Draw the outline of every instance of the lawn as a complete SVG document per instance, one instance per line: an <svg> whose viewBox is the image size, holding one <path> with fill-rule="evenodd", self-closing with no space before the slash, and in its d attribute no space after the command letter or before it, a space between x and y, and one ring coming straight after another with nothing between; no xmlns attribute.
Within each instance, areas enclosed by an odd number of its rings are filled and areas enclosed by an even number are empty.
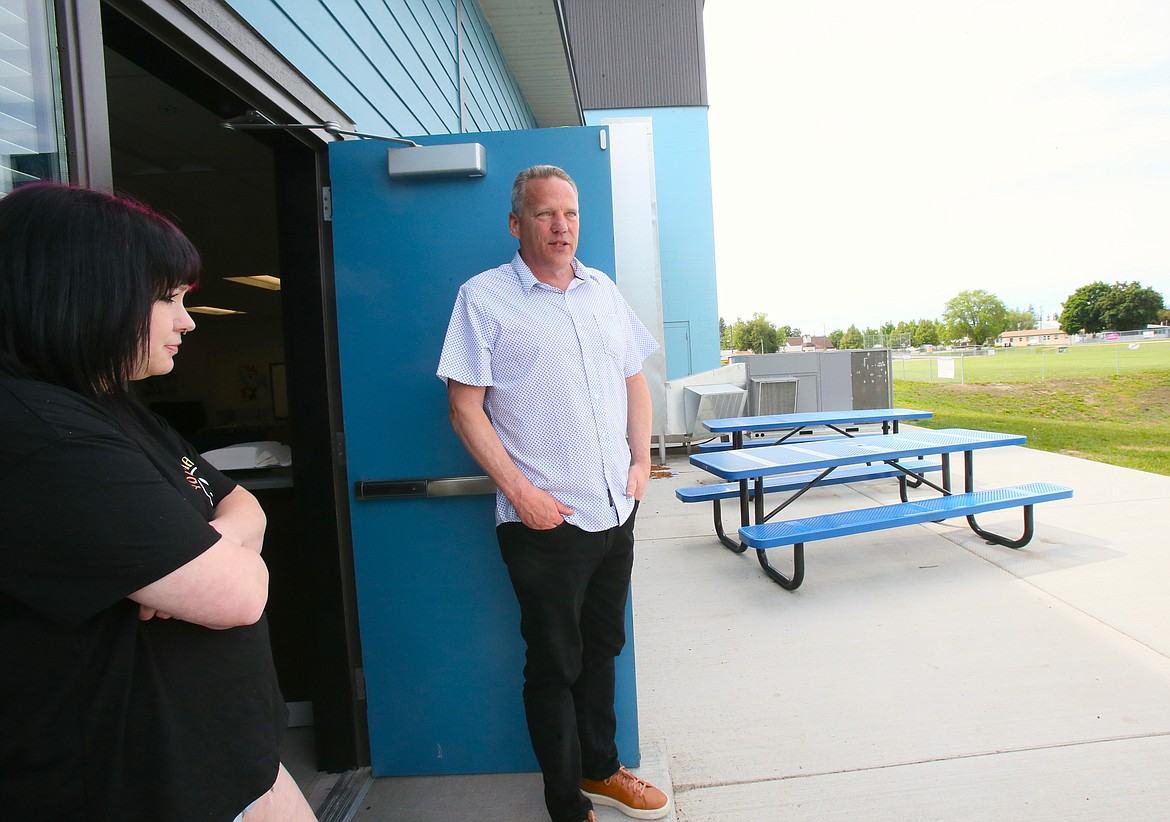
<svg viewBox="0 0 1170 822"><path fill-rule="evenodd" d="M1013 380L1011 368L1002 369L999 381L972 384L970 366L976 358L967 361L967 382L955 380L925 382L898 378L898 361L894 363L894 405L934 411L933 419L914 423L933 428L962 427L1025 434L1030 447L1170 476L1170 366L1101 374L1102 367L1108 372L1107 357L1098 357L1096 375L1047 377L1042 381ZM1143 346L1163 350L1163 355L1170 354L1170 344ZM977 358L1002 364L1009 359L998 356Z"/></svg>
<svg viewBox="0 0 1170 822"><path fill-rule="evenodd" d="M1070 345L1065 347L1035 346L993 349L978 356L941 352L928 356L906 355L893 351L892 374L895 379L968 384L977 383L1030 383L1110 375L1116 376L1160 369L1170 369L1170 341L1152 340L1135 343L1103 343ZM953 378L940 378L939 372L949 364L953 371Z"/></svg>

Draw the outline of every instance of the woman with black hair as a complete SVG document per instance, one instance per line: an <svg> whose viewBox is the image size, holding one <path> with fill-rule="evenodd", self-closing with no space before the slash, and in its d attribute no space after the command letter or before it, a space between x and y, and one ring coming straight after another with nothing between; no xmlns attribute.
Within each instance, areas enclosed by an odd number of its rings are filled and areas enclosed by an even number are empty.
<svg viewBox="0 0 1170 822"><path fill-rule="evenodd" d="M266 519L254 496L211 467L171 427L133 400L127 383L171 372L184 335L195 326L182 301L199 278L199 253L173 223L130 199L74 187L44 183L22 187L0 200L0 807L4 819L84 822L252 822L313 820L313 813L277 755L287 716L274 671L265 617L269 574L261 555Z"/></svg>

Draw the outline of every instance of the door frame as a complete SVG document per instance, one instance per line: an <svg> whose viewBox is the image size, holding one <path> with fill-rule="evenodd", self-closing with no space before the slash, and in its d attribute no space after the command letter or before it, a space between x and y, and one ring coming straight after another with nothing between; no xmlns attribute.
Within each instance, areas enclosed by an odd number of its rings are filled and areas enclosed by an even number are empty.
<svg viewBox="0 0 1170 822"><path fill-rule="evenodd" d="M306 639L316 648L318 678L313 699L318 770L340 771L370 763L351 545L334 301L331 230L326 204L328 173L327 135L304 129L266 133L276 161L278 190L275 194L281 255L290 270L282 297L290 406L297 421L294 437L294 493L305 524L299 536L313 546L320 612L317 634ZM225 119L255 108L277 123L319 123L330 120L354 127L348 118L224 3L195 3L184 0L55 0L62 92L71 183L112 191L113 179L103 51L102 7L120 14L177 57L175 74L186 73L192 82L213 83L238 101L240 110L225 114Z"/></svg>

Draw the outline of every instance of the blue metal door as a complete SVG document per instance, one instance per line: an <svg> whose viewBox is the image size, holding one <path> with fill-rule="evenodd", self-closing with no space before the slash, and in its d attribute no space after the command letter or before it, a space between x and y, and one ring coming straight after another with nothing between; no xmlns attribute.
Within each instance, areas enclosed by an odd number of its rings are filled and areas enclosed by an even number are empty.
<svg viewBox="0 0 1170 822"><path fill-rule="evenodd" d="M493 497L457 493L469 482L426 483L436 478L464 478L482 474L448 424L445 386L434 376L447 323L459 286L472 275L510 260L517 246L507 227L512 179L519 170L539 162L561 165L578 181L582 219L581 260L611 273L614 269L612 189L604 129L595 127L414 138L423 145L477 142L486 147L487 175L473 178L389 178L386 152L403 150L375 140L336 143L330 147L338 330L357 595L374 775L441 774L535 770L521 703L523 644L519 636L519 614L494 535ZM638 745L632 626L627 608L628 645L618 665L619 748L627 764L637 763ZM427 495L428 488L455 492L450 496Z"/></svg>

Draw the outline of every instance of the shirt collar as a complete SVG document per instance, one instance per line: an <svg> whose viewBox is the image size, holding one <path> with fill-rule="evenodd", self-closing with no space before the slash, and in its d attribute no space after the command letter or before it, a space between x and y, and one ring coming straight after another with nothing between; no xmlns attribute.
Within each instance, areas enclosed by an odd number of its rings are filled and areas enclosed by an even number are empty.
<svg viewBox="0 0 1170 822"><path fill-rule="evenodd" d="M517 251L512 261L511 265L517 276L521 288L527 295L540 282L535 276ZM581 263L575 256L571 261L571 266L577 281L588 281L594 278L593 272ZM575 283L571 283L570 288L574 287Z"/></svg>

